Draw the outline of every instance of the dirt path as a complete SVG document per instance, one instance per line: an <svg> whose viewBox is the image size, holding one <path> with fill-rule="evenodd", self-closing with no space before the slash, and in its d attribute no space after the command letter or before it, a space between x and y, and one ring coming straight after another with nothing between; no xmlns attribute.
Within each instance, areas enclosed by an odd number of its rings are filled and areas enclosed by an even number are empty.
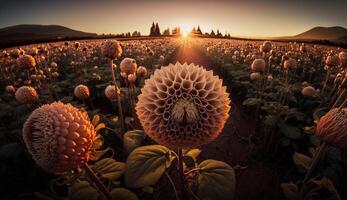
<svg viewBox="0 0 347 200"><path fill-rule="evenodd" d="M246 138L254 131L253 128L254 121L245 115L240 104L234 96L230 90L232 101L233 102L230 115L230 116L220 137L214 142L203 147L202 159L214 159L223 161L235 167L237 180L236 189L236 199L243 200L263 199L265 200L280 199L279 180L276 169L268 163L255 160L253 156L257 150L257 146L240 138ZM198 64L208 69L217 69L219 67L214 65L212 61L200 52L189 45L189 43L187 43L180 48L179 48L170 63L183 62Z"/></svg>

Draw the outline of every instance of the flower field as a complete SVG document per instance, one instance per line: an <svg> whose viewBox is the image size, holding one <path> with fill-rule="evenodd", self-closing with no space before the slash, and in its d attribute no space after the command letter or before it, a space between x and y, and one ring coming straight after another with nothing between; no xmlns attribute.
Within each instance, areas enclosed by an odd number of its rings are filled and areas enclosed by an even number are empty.
<svg viewBox="0 0 347 200"><path fill-rule="evenodd" d="M104 39L69 41L36 44L5 49L0 52L0 167L1 193L5 195L3 199L117 199L121 200L152 199L200 200L261 199L346 199L347 138L347 50L337 47L306 43L188 37L158 37L143 39Z"/></svg>

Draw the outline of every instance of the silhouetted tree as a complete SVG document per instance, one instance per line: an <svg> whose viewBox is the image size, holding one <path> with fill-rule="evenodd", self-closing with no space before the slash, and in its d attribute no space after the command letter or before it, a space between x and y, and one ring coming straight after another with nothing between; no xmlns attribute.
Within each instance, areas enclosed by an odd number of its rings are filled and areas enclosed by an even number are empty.
<svg viewBox="0 0 347 200"><path fill-rule="evenodd" d="M213 29L210 34L210 36L215 37L216 35Z"/></svg>
<svg viewBox="0 0 347 200"><path fill-rule="evenodd" d="M169 34L170 36L170 29L168 28L164 30L162 35L168 36Z"/></svg>
<svg viewBox="0 0 347 200"><path fill-rule="evenodd" d="M153 22L151 27L150 30L150 36L154 36L155 34L155 27L156 29L154 22Z"/></svg>
<svg viewBox="0 0 347 200"><path fill-rule="evenodd" d="M218 28L217 30L217 37L223 37L222 32L221 34Z"/></svg>
<svg viewBox="0 0 347 200"><path fill-rule="evenodd" d="M160 36L161 34L160 29L158 23L156 23L155 28L155 36Z"/></svg>
<svg viewBox="0 0 347 200"><path fill-rule="evenodd" d="M196 31L196 34L201 35L202 35L202 31L201 30L199 25Z"/></svg>

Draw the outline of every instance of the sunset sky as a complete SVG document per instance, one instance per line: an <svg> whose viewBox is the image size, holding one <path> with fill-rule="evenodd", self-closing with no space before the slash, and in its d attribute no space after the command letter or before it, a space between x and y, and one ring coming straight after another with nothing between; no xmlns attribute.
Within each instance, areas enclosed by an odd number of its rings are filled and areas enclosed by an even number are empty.
<svg viewBox="0 0 347 200"><path fill-rule="evenodd" d="M138 30L144 35L148 34L151 23L154 21L159 23L161 30L168 27L180 26L184 31L188 31L194 26L200 25L203 32L209 32L213 29L219 28L222 33L228 32L233 36L261 37L276 36L285 36L298 34L315 26L340 26L347 27L347 0L338 1L336 0L322 1L304 0L306 1L288 0L284 1L280 0L269 0L261 1L247 0L241 1L231 0L227 1L217 0L212 1L194 0L163 1L155 0L128 0L124 1L116 0L83 1L79 0L35 1L26 0L24 1L11 1L5 2L1 1L0 12L0 28L20 24L53 24L62 25L73 29L101 34L102 33L118 33Z"/></svg>

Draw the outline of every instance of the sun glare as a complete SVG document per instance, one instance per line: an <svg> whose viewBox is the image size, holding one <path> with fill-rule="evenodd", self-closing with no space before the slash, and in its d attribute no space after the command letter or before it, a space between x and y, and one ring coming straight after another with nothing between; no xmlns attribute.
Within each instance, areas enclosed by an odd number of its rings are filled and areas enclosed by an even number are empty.
<svg viewBox="0 0 347 200"><path fill-rule="evenodd" d="M188 35L187 31L186 33L185 31L182 35L183 37L187 37Z"/></svg>

